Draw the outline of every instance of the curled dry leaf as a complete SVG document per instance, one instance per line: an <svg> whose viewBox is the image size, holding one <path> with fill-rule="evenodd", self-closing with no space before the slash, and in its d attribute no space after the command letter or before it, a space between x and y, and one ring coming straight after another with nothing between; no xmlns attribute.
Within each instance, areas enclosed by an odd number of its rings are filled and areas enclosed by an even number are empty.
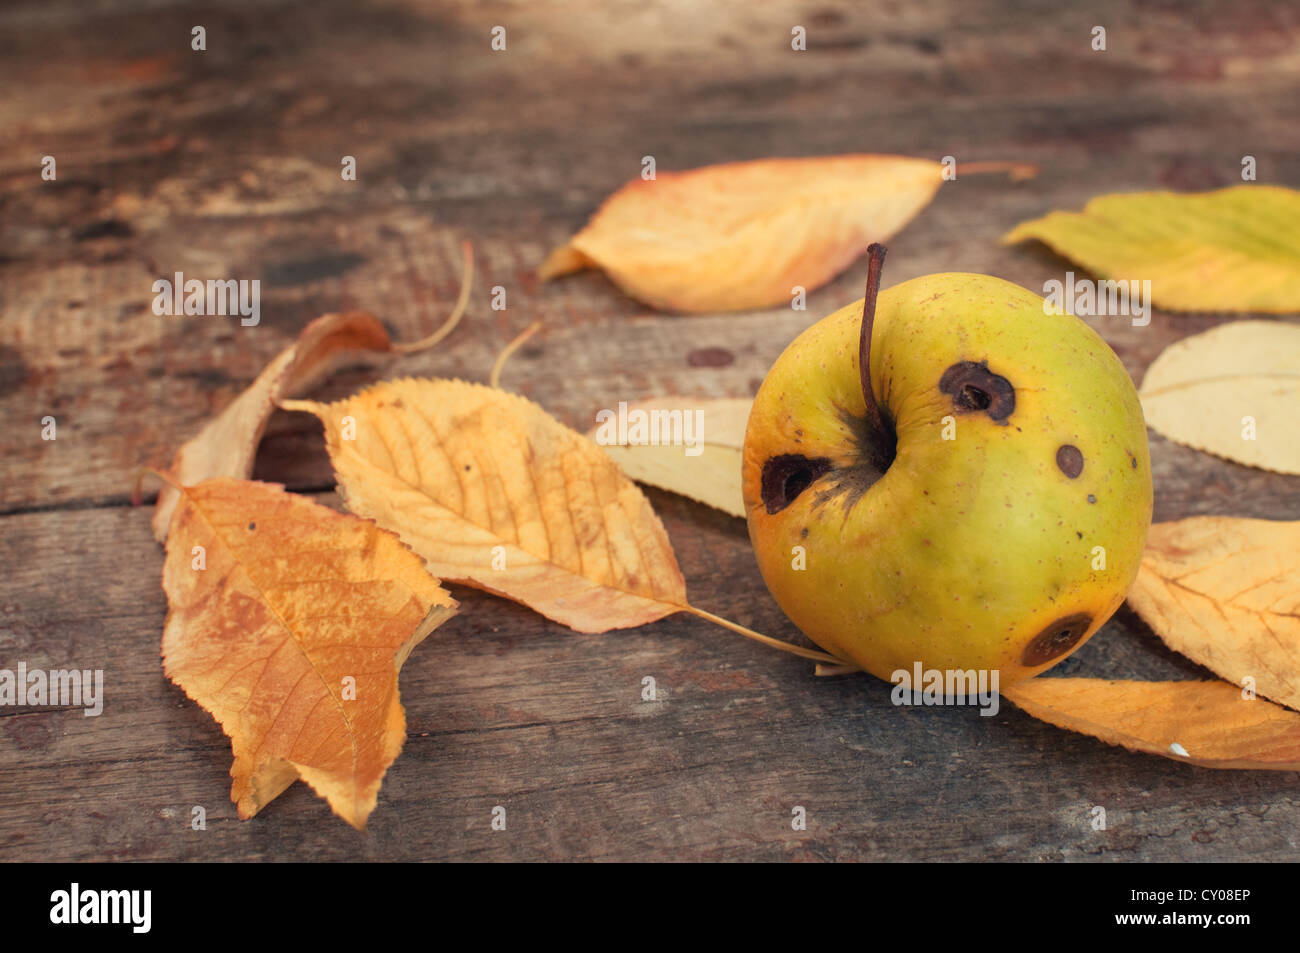
<svg viewBox="0 0 1300 953"><path fill-rule="evenodd" d="M1300 403L1300 326L1272 321L1244 321L1225 324L1170 345L1149 367L1139 392L1148 425L1171 440L1238 462L1281 473L1300 474L1300 447L1296 418Z"/></svg>
<svg viewBox="0 0 1300 953"><path fill-rule="evenodd" d="M741 486L742 450L751 399L695 399L674 397L650 399L620 406L618 412L602 411L597 426L587 433L632 479L692 498L737 517L745 518Z"/></svg>
<svg viewBox="0 0 1300 953"><path fill-rule="evenodd" d="M684 580L664 529L644 495L597 446L523 397L463 381L402 379L379 384L340 402L285 401L282 407L313 413L323 421L329 453L348 508L397 533L440 579L468 584L508 597L578 631L592 633L640 625L687 608Z"/></svg>
<svg viewBox="0 0 1300 953"><path fill-rule="evenodd" d="M1246 700L1239 688L1222 681L1143 682L1079 678L1034 677L1002 689L1001 694L1034 717L1057 726L1093 736L1114 745L1208 768L1300 770L1300 714L1258 698Z"/></svg>
<svg viewBox="0 0 1300 953"><path fill-rule="evenodd" d="M379 320L365 312L351 312L320 316L305 327L294 344L282 351L263 371L253 383L177 452L169 472L178 485L191 485L212 477L225 476L243 479L251 475L257 448L277 400L306 392L342 366L390 353L390 340ZM153 533L160 542L165 540L178 499L178 491L168 484L159 493L152 522Z"/></svg>
<svg viewBox="0 0 1300 953"><path fill-rule="evenodd" d="M456 611L456 604L394 535L356 517L336 512L271 485L219 477L182 490L168 540L163 582L170 606L162 644L165 672L186 694L214 716L230 738L234 755L232 797L242 818L250 818L300 776L348 823L360 829L375 806L384 773L400 752L405 735L405 719L398 692L398 672L414 646Z"/></svg>
<svg viewBox="0 0 1300 953"><path fill-rule="evenodd" d="M380 365L397 355L421 351L439 342L454 329L466 309L473 276L473 256L471 244L464 240L461 247L463 257L461 290L456 305L444 323L428 337L414 342L393 344L379 320L366 312L321 315L305 327L294 344L282 351L246 390L177 452L170 471L173 481L183 487L209 478L223 476L245 479L252 474L257 447L277 401L306 393L341 367L360 364ZM176 490L167 484L157 499L152 525L156 539L164 542L177 500Z"/></svg>
<svg viewBox="0 0 1300 953"><path fill-rule="evenodd" d="M660 171L653 180L635 179L614 193L579 233L551 256L538 272L545 280L587 267L602 268L624 292L656 308L686 312L731 311L789 304L796 286L810 290L826 283L858 257L873 242L886 241L908 223L932 198L942 182L943 165L934 161L897 156L864 154L796 159L772 159L715 165L678 173Z"/></svg>
<svg viewBox="0 0 1300 953"><path fill-rule="evenodd" d="M1239 686L1250 677L1258 694L1300 710L1300 522L1215 517L1196 517L1152 525L1138 578L1127 599L1167 645Z"/></svg>
<svg viewBox="0 0 1300 953"><path fill-rule="evenodd" d="M1114 280L1150 280L1152 303L1169 310L1286 313L1300 311L1300 233L1294 224L1300 220L1300 191L1265 185L1243 185L1205 193L1186 194L1163 191L1107 195L1091 199L1080 213L1057 211L1017 226L1001 239L1005 245L1036 238L1095 274Z"/></svg>

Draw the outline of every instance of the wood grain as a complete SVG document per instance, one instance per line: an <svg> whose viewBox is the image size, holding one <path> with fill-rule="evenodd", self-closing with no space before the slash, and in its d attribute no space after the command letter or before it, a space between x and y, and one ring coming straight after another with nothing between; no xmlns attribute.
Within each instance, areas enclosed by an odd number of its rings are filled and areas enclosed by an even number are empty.
<svg viewBox="0 0 1300 953"><path fill-rule="evenodd" d="M535 318L545 329L508 364L503 382L585 431L599 409L654 395L747 396L798 330L861 294L860 267L809 295L808 310L680 318L649 313L594 272L539 285L534 268L651 154L663 170L741 158L862 151L1038 162L1039 178L1013 185L995 176L959 177L891 245L886 284L937 271L989 272L1036 290L1071 266L1039 246L1001 247L996 239L1017 222L1115 190L1228 186L1251 153L1262 181L1300 185L1300 13L1262 0L1182 5L1106 0L1087 12L1028 1L704 6L680 0L629 5L277 2L202 11L209 49L190 50L194 11L131 0L96 7L29 0L0 9L0 665L105 668L104 715L45 709L0 709L0 859L587 859L1168 860L1299 859L1300 802L1292 776L1201 771L1124 752L1034 721L1008 706L992 719L964 709L894 709L886 685L864 678L814 679L809 666L683 616L608 637L577 636L518 606L461 588L462 613L418 648L402 672L410 739L388 776L366 835L349 830L300 784L250 822L237 822L229 796L229 747L215 723L164 679L157 655L165 608L147 510L125 506L138 465L162 464L317 314L360 307L378 314L403 341L429 333L449 310L459 287L459 241L473 239L479 268L470 312L437 350L404 359L394 372L484 379L498 350ZM654 491L697 604L775 636L799 638L762 587L741 521ZM1300 519L1300 481L1202 455L1152 435L1157 520L1205 513ZM1105 677L1196 677L1204 671L1167 651L1127 608L1059 671ZM262 322L152 315L152 281L174 274L261 280ZM304 415L277 414L257 463L257 476L332 499L318 424ZM1167 344L1230 318L1157 313L1145 329L1120 318L1090 319L1137 378ZM371 378L350 371L318 393L340 397ZM642 676L658 679L660 701L641 702ZM1090 50L1092 25L1107 26L1109 50ZM808 29L808 51L790 51L792 26ZM41 156L56 156L58 180L41 182ZM1090 829L1091 806L1107 807L1108 831ZM189 830L192 806L206 806L208 830ZM339 178L342 156L357 157L358 181ZM507 26L507 51L490 50L492 26ZM490 831L490 810L507 807L507 831ZM790 829L794 805L808 809L808 831ZM45 414L59 421L56 441L40 439ZM492 287L506 289L507 310L490 309Z"/></svg>

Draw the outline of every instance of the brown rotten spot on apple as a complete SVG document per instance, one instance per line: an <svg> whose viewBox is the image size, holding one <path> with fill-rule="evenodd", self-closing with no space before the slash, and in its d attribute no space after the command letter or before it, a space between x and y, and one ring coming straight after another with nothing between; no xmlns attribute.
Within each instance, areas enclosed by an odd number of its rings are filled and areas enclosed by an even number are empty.
<svg viewBox="0 0 1300 953"><path fill-rule="evenodd" d="M1058 448L1056 455L1056 463L1061 472L1071 479L1077 478L1082 472L1084 463L1083 454L1076 446L1065 444Z"/></svg>
<svg viewBox="0 0 1300 953"><path fill-rule="evenodd" d="M799 454L783 454L768 459L763 466L761 491L764 504L769 514L775 514L786 508L808 487L831 468L831 460L824 458L811 459Z"/></svg>
<svg viewBox="0 0 1300 953"><path fill-rule="evenodd" d="M1043 629L1026 647L1021 660L1025 666L1034 667L1045 664L1066 654L1083 638L1092 623L1092 617L1086 613L1075 613L1056 620Z"/></svg>
<svg viewBox="0 0 1300 953"><path fill-rule="evenodd" d="M940 391L951 396L954 410L959 413L972 413L985 412L995 422L1004 425L1015 408L1015 388L1006 378L991 371L986 362L960 361L950 366L942 375L939 382Z"/></svg>

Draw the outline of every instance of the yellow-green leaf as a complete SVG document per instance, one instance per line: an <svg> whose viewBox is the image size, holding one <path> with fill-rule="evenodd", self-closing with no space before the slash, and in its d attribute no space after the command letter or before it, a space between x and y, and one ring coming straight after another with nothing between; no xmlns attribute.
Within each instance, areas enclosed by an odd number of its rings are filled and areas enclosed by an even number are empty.
<svg viewBox="0 0 1300 953"><path fill-rule="evenodd" d="M1150 280L1151 302L1167 310L1285 313L1300 311L1300 192L1277 186L1243 185L1216 191L1191 194L1164 191L1107 195L1091 199L1080 213L1058 211L1018 225L1003 238L1004 245L1036 238L1105 280Z"/></svg>

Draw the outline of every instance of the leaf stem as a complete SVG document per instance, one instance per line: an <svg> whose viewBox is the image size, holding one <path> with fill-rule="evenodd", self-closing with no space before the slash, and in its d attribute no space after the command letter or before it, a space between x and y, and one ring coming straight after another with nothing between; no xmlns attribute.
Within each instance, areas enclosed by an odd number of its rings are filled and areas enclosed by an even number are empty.
<svg viewBox="0 0 1300 953"><path fill-rule="evenodd" d="M541 328L542 323L539 319L529 325L525 330L506 345L496 359L489 376L489 386L493 388L499 388L500 376L506 362L510 356Z"/></svg>
<svg viewBox="0 0 1300 953"><path fill-rule="evenodd" d="M959 177L963 174L1007 173L1011 181L1020 181L1033 178L1039 173L1039 168L1036 164L1019 162L1003 161L983 161L967 163L957 163L954 174Z"/></svg>
<svg viewBox="0 0 1300 953"><path fill-rule="evenodd" d="M824 664L819 663L815 669L815 675L819 677L828 677L859 673L863 670L856 665L848 664L840 664L836 665Z"/></svg>
<svg viewBox="0 0 1300 953"><path fill-rule="evenodd" d="M681 605L681 609L722 627L768 646L804 658L834 666L843 666L850 663L843 659L817 650L806 648L763 635L738 624L688 604Z"/></svg>
<svg viewBox="0 0 1300 953"><path fill-rule="evenodd" d="M133 490L131 497L131 506L138 506L142 504L142 484L145 477L151 474L158 477L170 485L179 492L183 492L184 488L168 473L157 469L151 466L141 466L136 469Z"/></svg>
<svg viewBox="0 0 1300 953"><path fill-rule="evenodd" d="M462 245L463 268L459 298L451 314L437 330L427 337L414 342L393 344L392 349L394 353L407 354L424 350L436 344L449 335L459 322L466 309L472 283L474 267L473 249L469 240L463 240Z"/></svg>

